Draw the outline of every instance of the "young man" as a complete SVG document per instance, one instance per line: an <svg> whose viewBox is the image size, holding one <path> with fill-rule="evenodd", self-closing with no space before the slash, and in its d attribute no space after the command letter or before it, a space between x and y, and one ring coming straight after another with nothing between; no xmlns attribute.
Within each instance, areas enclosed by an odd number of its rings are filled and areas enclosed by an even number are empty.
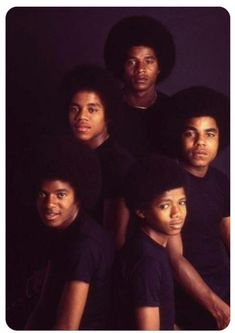
<svg viewBox="0 0 235 333"><path fill-rule="evenodd" d="M175 161L156 155L146 157L135 164L128 175L126 196L127 204L131 212L136 216L138 225L136 231L120 251L115 268L114 280L113 311L114 315L112 319L114 328L120 330L164 330L173 329L174 321L174 300L173 281L170 266L165 248L169 238L179 233L184 223L186 212L186 197L184 187L184 174L182 169Z"/></svg>
<svg viewBox="0 0 235 333"><path fill-rule="evenodd" d="M69 123L70 131L77 140L92 149L96 152L101 164L103 183L101 198L98 206L94 214L99 223L103 225L112 233L115 243L118 248L122 246L124 242L129 218L129 213L125 205L123 197L123 186L124 178L128 170L134 159L126 150L113 141L109 134L112 124L113 116L119 112L120 99L119 90L112 76L105 70L97 66L91 65L83 65L75 68L66 75L63 84L63 95L65 99L66 123Z"/></svg>
<svg viewBox="0 0 235 333"><path fill-rule="evenodd" d="M36 195L37 208L42 221L51 233L51 249L43 286L39 301L34 311L27 322L26 329L35 330L50 330L54 329L71 330L84 329L94 330L105 329L109 305L110 275L113 257L113 248L111 240L103 229L85 213L94 205L98 195L101 183L98 161L92 151L77 142L65 139L58 139L51 141L42 141L31 166L33 188Z"/></svg>
<svg viewBox="0 0 235 333"><path fill-rule="evenodd" d="M166 154L172 154L170 140L170 121L173 115L169 97L162 93L156 90L156 85L170 74L175 62L175 47L171 34L166 27L152 17L142 16L132 16L123 19L113 26L107 38L104 49L104 56L106 67L118 78L122 81L124 86L123 91L124 109L118 114L115 122L116 126L116 135L121 144L125 147L135 156L139 157L150 152L158 152Z"/></svg>
<svg viewBox="0 0 235 333"><path fill-rule="evenodd" d="M230 283L229 243L230 235L230 202L229 183L227 177L211 166L212 161L217 157L218 151L227 145L229 141L229 101L224 95L206 87L192 87L177 93L173 98L175 104L178 109L179 125L179 136L177 140L179 144L179 155L181 163L185 170L187 177L188 192L187 201L188 214L185 226L182 231L182 239L178 236L172 237L168 244L168 248L177 279L183 289L179 287L176 294L176 300L177 322L182 329L196 330L223 329L228 325L230 317L229 311ZM182 249L184 254L182 257Z"/></svg>

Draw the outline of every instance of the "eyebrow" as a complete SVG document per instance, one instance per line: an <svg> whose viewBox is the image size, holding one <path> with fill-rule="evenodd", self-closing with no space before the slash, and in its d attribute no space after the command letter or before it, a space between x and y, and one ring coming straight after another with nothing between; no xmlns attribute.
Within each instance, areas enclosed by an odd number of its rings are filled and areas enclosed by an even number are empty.
<svg viewBox="0 0 235 333"><path fill-rule="evenodd" d="M48 192L42 188L38 190L40 191L38 192L43 192L47 194L50 193L64 192L68 192L68 190L63 188L59 189L56 190L52 192Z"/></svg>
<svg viewBox="0 0 235 333"><path fill-rule="evenodd" d="M102 105L99 103L88 103L88 106L95 106L98 107L96 106L100 107ZM71 101L70 105L80 106L78 103L72 102Z"/></svg>
<svg viewBox="0 0 235 333"><path fill-rule="evenodd" d="M218 129L217 129L213 127L214 128L207 128L203 131L210 132L216 132L214 133L218 132ZM197 131L197 128L196 128L192 126L187 126L184 128L184 132L186 130L190 130Z"/></svg>

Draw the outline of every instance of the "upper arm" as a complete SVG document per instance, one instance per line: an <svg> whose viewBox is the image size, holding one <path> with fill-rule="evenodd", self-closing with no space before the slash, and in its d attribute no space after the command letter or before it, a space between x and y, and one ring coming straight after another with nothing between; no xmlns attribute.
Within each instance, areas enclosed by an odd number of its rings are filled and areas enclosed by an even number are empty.
<svg viewBox="0 0 235 333"><path fill-rule="evenodd" d="M223 241L228 249L229 251L230 247L230 217L225 217L221 220L220 227L221 236L223 240Z"/></svg>
<svg viewBox="0 0 235 333"><path fill-rule="evenodd" d="M135 315L137 327L138 330L159 330L160 328L160 322L159 307L137 307L135 310Z"/></svg>
<svg viewBox="0 0 235 333"><path fill-rule="evenodd" d="M128 209L123 198L119 197L120 198L107 199L105 200L104 205L104 227L109 231L110 231L113 236L116 247L117 249L121 248L125 241L127 229L129 221L130 214Z"/></svg>
<svg viewBox="0 0 235 333"><path fill-rule="evenodd" d="M89 289L89 284L85 282L81 281L68 281L65 285L59 304L58 309L57 316L55 324L53 328L56 329L71 330L75 330L79 329L79 327L84 311L87 300Z"/></svg>
<svg viewBox="0 0 235 333"><path fill-rule="evenodd" d="M173 261L179 257L182 257L183 255L183 246L182 239L180 234L178 234L176 235L170 236L168 239L167 245L167 249L169 257L170 257L171 261Z"/></svg>

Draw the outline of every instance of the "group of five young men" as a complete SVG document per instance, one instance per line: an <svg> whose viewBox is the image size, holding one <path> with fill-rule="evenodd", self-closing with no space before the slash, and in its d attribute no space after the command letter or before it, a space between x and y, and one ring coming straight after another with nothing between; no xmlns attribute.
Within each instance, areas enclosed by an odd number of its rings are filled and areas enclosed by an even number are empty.
<svg viewBox="0 0 235 333"><path fill-rule="evenodd" d="M46 278L38 304L26 324L26 329L140 329L144 330L173 329L176 323L180 329L221 329L227 326L230 319L229 296L230 292L229 269L230 212L229 183L223 174L210 166L217 154L229 141L229 102L225 96L207 87L192 87L185 89L170 97L158 92L156 85L170 74L175 62L175 49L171 34L161 23L150 17L135 16L122 19L112 28L106 41L104 55L107 71L95 65L79 66L65 76L61 89L66 119L71 138L58 138L42 144L34 163L32 178L35 186L37 206L41 219L50 230L55 230L53 237ZM120 91L109 71L123 82L121 104L119 95Z"/></svg>

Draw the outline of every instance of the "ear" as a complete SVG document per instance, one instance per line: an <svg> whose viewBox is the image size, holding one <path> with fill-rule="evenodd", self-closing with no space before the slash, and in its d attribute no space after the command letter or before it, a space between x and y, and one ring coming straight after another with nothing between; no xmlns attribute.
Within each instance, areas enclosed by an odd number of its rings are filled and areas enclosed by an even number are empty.
<svg viewBox="0 0 235 333"><path fill-rule="evenodd" d="M142 219L145 219L145 215L143 211L139 209L137 210L135 211L137 212L135 212L138 217Z"/></svg>

